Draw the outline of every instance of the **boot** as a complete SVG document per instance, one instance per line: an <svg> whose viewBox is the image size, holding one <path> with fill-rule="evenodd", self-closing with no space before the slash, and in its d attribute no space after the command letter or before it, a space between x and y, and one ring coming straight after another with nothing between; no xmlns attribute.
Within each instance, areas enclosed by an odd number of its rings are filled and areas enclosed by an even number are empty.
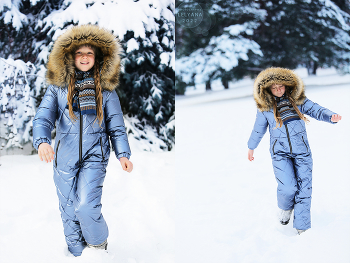
<svg viewBox="0 0 350 263"><path fill-rule="evenodd" d="M283 210L281 209L279 217L280 223L283 225L287 225L289 222L293 209L287 210Z"/></svg>
<svg viewBox="0 0 350 263"><path fill-rule="evenodd" d="M107 247L108 243L106 239L104 242L98 245L92 245L88 243L87 244L88 247L91 248L106 250L107 250Z"/></svg>
<svg viewBox="0 0 350 263"><path fill-rule="evenodd" d="M299 230L297 229L299 235L304 232L307 230Z"/></svg>

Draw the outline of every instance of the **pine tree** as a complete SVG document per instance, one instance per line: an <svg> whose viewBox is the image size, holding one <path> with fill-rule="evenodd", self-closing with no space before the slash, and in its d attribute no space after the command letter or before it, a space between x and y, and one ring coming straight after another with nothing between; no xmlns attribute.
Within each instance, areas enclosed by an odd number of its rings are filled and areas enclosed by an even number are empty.
<svg viewBox="0 0 350 263"><path fill-rule="evenodd" d="M177 50L177 71L182 76L178 83L184 82L188 84L193 83L206 83L206 90L211 90L211 82L215 79L221 79L223 86L228 89L228 82L234 79L238 79L242 78L249 67L253 67L256 60L255 56L262 56L259 45L251 38L255 28L260 24L258 22L264 19L265 12L259 9L259 5L252 1L218 1L213 0L208 3L207 1L204 9L208 7L208 12L212 14L216 17L216 25L210 30L208 35L200 35L199 39L195 37L192 29L183 28L179 25L181 29L177 30L180 38L177 42L185 42Z"/></svg>
<svg viewBox="0 0 350 263"><path fill-rule="evenodd" d="M124 112L128 113L129 117L135 116L143 124L136 126L143 130L140 126L150 126L155 128L158 135L167 143L166 148L171 149L174 139L175 132L174 127L168 128L167 124L171 122L174 118L175 104L175 90L174 85L175 77L175 73L171 65L171 54L174 45L173 24L164 19L156 20L160 30L146 32L146 39L139 37L135 38L134 34L131 30L124 36L126 55L125 60L125 71L122 77L121 86L118 90ZM142 136L146 139L146 135L143 132ZM147 138L152 143L152 138ZM128 49L134 49L129 52ZM164 146L159 147L164 148Z"/></svg>
<svg viewBox="0 0 350 263"><path fill-rule="evenodd" d="M261 59L261 67L278 66L290 68L295 68L300 65L308 68L310 74L315 74L318 67L325 66L336 66L343 60L337 53L344 51L350 51L349 40L349 28L350 16L341 10L331 0L313 1L297 0L289 1L270 0L272 1L260 1L262 7L268 14L264 22L255 30L254 39L260 46L265 58Z"/></svg>

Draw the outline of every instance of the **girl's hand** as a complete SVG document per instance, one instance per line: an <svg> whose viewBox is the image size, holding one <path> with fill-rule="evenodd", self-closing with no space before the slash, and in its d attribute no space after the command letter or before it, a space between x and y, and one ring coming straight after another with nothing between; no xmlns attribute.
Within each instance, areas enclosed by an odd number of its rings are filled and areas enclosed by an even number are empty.
<svg viewBox="0 0 350 263"><path fill-rule="evenodd" d="M47 143L41 143L38 148L38 154L41 161L46 161L46 163L51 162L53 159L54 161L54 152L52 146Z"/></svg>
<svg viewBox="0 0 350 263"><path fill-rule="evenodd" d="M133 170L133 166L132 162L127 159L129 158L123 157L122 157L119 159L123 170L129 172L129 173Z"/></svg>
<svg viewBox="0 0 350 263"><path fill-rule="evenodd" d="M248 152L248 159L249 161L253 161L254 160L253 153L254 155L254 150L249 149Z"/></svg>
<svg viewBox="0 0 350 263"><path fill-rule="evenodd" d="M341 116L337 114L333 114L331 120L331 121L336 123L341 120L342 117Z"/></svg>

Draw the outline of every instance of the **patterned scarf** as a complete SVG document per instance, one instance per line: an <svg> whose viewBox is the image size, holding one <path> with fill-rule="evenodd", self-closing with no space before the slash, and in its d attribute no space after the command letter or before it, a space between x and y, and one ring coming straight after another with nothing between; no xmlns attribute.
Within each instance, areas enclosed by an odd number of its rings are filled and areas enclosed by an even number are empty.
<svg viewBox="0 0 350 263"><path fill-rule="evenodd" d="M291 121L300 119L300 118L295 110L293 106L285 95L281 96L283 97L275 97L277 104L277 110L279 113L284 124Z"/></svg>
<svg viewBox="0 0 350 263"><path fill-rule="evenodd" d="M80 112L80 110L82 115L87 114L96 114L96 104L95 87L93 73L93 69L85 72L83 71L76 71L75 94L73 98L73 110Z"/></svg>

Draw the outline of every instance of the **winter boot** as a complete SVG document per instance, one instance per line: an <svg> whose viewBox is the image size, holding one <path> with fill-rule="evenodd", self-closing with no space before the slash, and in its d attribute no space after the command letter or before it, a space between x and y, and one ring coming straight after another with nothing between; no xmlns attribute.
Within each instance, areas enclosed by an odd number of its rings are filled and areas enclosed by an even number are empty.
<svg viewBox="0 0 350 263"><path fill-rule="evenodd" d="M106 239L104 242L98 245L92 245L87 243L87 246L90 248L100 249L103 250L107 250L107 247L108 243Z"/></svg>
<svg viewBox="0 0 350 263"><path fill-rule="evenodd" d="M289 210L283 210L281 209L279 217L280 223L283 225L287 225L289 222L293 209Z"/></svg>
<svg viewBox="0 0 350 263"><path fill-rule="evenodd" d="M304 232L307 230L299 230L297 229L299 235Z"/></svg>

